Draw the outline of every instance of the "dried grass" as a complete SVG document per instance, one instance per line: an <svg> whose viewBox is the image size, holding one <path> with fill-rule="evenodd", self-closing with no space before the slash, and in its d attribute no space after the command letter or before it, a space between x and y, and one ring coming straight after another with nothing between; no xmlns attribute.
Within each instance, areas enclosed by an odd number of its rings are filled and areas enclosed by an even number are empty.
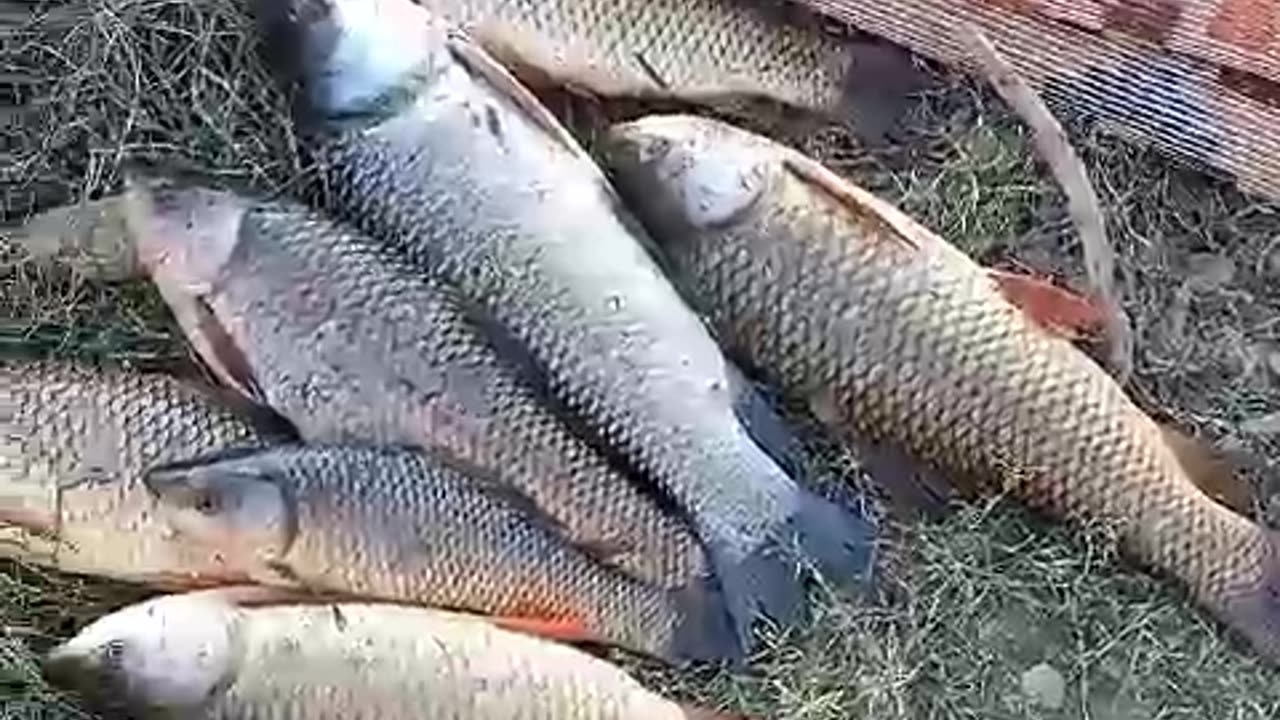
<svg viewBox="0 0 1280 720"><path fill-rule="evenodd" d="M1242 719L1280 717L1280 676L1243 653L1179 593L1107 554L1093 537L1050 525L1001 502L906 527L901 538L903 600L886 606L826 601L811 626L776 637L748 675L706 671L679 675L652 668L635 669L657 688L757 716L793 720L944 718ZM251 33L232 0L109 0L46 6L0 1L0 117L16 130L0 138L0 220L16 222L36 210L115 190L118 159L131 152L177 154L205 169L276 189L295 181L301 168L282 103L252 56ZM1280 455L1276 439L1248 421L1280 411L1280 207L1240 196L1229 187L1068 122L1073 141L1092 173L1118 256L1120 293L1135 330L1135 392L1147 407L1163 411L1199 434L1248 451L1259 460L1261 498L1280 498L1274 467ZM1012 257L1085 287L1081 252L1059 191L1041 172L1024 131L997 98L963 80L940 75L938 87L921 95L902 143L868 152L837 127L800 133L774 115L742 117L743 124L777 133L902 206L985 262ZM9 267L0 277L0 352L105 356L153 364L175 361L187 354L162 304L145 284L102 285L35 267ZM137 589L37 571L0 561L0 718L82 718L73 706L40 683L33 656L103 611L138 598ZM1020 686L1022 674L1040 662L1052 665L1065 679L1065 705L1053 711L1032 705ZM850 465L839 454L829 457L833 469Z"/></svg>

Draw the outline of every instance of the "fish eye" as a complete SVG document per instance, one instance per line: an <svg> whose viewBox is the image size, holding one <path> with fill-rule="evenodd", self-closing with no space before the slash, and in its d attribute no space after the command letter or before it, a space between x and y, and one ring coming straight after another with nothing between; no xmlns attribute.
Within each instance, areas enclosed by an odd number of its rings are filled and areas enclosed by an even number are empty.
<svg viewBox="0 0 1280 720"><path fill-rule="evenodd" d="M193 505L194 509L202 514L207 515L217 514L221 508L221 503L219 497L215 492L208 490L201 490L196 496Z"/></svg>

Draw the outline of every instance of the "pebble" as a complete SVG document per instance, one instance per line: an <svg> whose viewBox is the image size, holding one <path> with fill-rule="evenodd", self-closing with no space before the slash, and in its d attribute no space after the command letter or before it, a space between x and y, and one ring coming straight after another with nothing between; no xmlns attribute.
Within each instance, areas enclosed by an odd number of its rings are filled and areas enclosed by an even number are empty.
<svg viewBox="0 0 1280 720"><path fill-rule="evenodd" d="M1026 671L1021 678L1021 688L1023 693L1029 700L1043 708L1050 710L1057 710L1061 708L1065 701L1066 684L1063 675L1051 665L1047 663L1040 663Z"/></svg>

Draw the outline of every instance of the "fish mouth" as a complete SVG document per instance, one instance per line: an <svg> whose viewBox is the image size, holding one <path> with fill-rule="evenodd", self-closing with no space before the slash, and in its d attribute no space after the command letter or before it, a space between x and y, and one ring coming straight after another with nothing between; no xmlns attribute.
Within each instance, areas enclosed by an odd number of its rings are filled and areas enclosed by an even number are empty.
<svg viewBox="0 0 1280 720"><path fill-rule="evenodd" d="M86 649L74 646L70 643L64 643L50 651L40 662L40 671L45 680L54 687L75 693L96 707L105 709L105 705L117 706L122 704L125 695L124 688L109 651L103 648ZM120 717L116 712L109 717Z"/></svg>

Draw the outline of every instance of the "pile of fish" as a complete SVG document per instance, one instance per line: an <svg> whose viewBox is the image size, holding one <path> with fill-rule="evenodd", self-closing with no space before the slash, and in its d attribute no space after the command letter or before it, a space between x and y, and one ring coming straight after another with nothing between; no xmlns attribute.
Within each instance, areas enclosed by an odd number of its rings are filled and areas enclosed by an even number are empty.
<svg viewBox="0 0 1280 720"><path fill-rule="evenodd" d="M268 197L178 168L134 161L126 173L125 214L134 256L219 384L62 359L0 363L0 528L14 535L0 553L67 571L109 577L173 591L98 619L48 655L47 675L111 717L630 718L716 717L663 699L575 644L604 644L664 660L742 663L755 649L754 622L799 623L810 578L863 594L874 585L878 529L870 519L807 488L789 459L794 440L757 381L805 403L834 436L858 448L887 485L924 466L956 486L1007 491L1057 518L1111 523L1130 556L1184 586L1196 600L1271 660L1280 659L1280 558L1273 534L1202 492L1167 437L1090 358L1010 300L994 276L899 211L790 147L713 119L691 114L648 115L611 126L588 152L520 80L530 70L606 94L712 96L753 93L819 109L840 95L840 52L810 36L765 23L745 1L701 0L680 5L719 45L671 29L649 59L621 50L644 44L646 29L610 15L579 17L585 4L548 2L529 17L514 4L395 0L259 0L254 8L273 69L294 98L296 129L326 174L327 200Z"/></svg>

